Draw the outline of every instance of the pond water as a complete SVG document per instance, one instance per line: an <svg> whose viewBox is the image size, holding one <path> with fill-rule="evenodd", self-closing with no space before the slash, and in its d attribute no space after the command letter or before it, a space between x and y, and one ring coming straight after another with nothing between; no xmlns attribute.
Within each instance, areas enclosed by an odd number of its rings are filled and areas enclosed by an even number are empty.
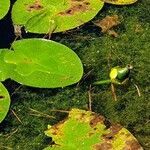
<svg viewBox="0 0 150 150"><path fill-rule="evenodd" d="M63 112L76 108L87 110L89 109L89 99L91 100L91 110L104 116L113 123L118 123L129 130L134 135L145 150L150 150L150 122L149 117L150 113L149 104L149 78L149 69L150 29L150 0L139 0L138 2L132 5L120 6L106 4L93 20L77 28L65 32L52 34L51 39L52 40L59 42L71 48L78 55L82 62L84 67L84 75L82 79L79 83L69 86L63 88L49 89L35 88L21 85L11 80L7 80L3 82L11 96L11 107L4 121L0 125L0 150L5 150L9 149L18 150L40 150L46 147L51 142L51 138L46 137L44 133L48 124L52 125L65 118L67 114ZM112 96L110 84L95 86L91 88L91 84L98 80L109 79L109 73L111 68L115 66L125 66L132 63L133 67L131 71L131 79L128 84L123 86L115 85L117 101L114 101L114 97ZM14 40L15 38L10 11L0 22L0 48L9 48ZM101 20L107 16L113 16L114 15L120 16L120 24L114 27L113 28L118 37L115 37L107 33L102 33L100 28L93 23L94 21ZM38 37L42 37L45 35L29 34L23 33L23 38Z"/></svg>

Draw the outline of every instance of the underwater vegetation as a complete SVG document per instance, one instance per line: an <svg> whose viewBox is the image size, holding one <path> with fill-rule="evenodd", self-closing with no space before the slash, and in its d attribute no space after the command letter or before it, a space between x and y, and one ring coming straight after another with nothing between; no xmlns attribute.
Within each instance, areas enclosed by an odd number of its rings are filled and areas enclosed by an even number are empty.
<svg viewBox="0 0 150 150"><path fill-rule="evenodd" d="M1 80L3 84L1 87L1 101L0 106L6 106L3 110L7 111L2 114L0 128L0 149L42 149L52 144L51 138L47 138L44 134L44 130L47 128L47 124L54 124L63 119L66 115L65 111L69 111L73 108L88 109L101 114L110 120L111 122L118 123L127 128L138 140L144 149L149 149L149 136L150 130L149 113L149 65L148 67L149 60L148 55L150 46L149 41L149 1L137 1L135 4L123 6L120 4L134 3L135 1L128 1L117 0L119 7L99 1L96 6L87 4L81 5L82 1L63 1L64 9L61 11L62 0L59 4L54 0L51 5L47 5L46 0L42 2L42 6L36 1L32 1L29 6L27 0L23 4L20 0L17 0L13 6L12 11L12 19L14 27L19 27L22 35L16 38L24 38L14 42L15 36L11 43L6 44L12 46L1 46L0 64L1 68ZM132 63L133 68L130 72L130 78L129 85L116 86L117 101L114 101L108 85L92 86L95 81L108 79L111 68L118 66L125 66ZM49 57L49 50L47 42L53 42L51 52L58 46L61 45L63 60L70 60L65 67L61 64L61 60L57 59L57 53L51 53L55 55L50 66L47 62ZM101 32L103 26L96 26L97 20L102 20L107 18L104 22L111 22L107 16L117 16L118 22L114 25L109 26L106 32ZM52 77L47 77L46 73L55 70L65 74L65 79L60 84L60 78ZM75 14L77 8L86 12L83 16L79 14L80 19L77 21ZM37 48L38 44L41 45L42 52L37 54L33 51ZM87 11L87 7L91 9L93 6L97 8L93 13ZM40 39L47 33L51 40L46 40ZM10 13L0 21L4 22L10 17ZM20 12L17 12L22 4L25 6ZM10 100L6 87L11 97L11 106L9 111ZM53 66L53 62L58 62L59 67ZM71 17L72 21L68 21L66 17ZM43 35L27 33L27 32L39 33ZM84 67L84 75L82 79L83 70L82 63ZM59 32L64 31L66 32L51 34L54 32ZM1 36L0 45L4 40ZM24 18L26 22L19 22ZM56 4L58 7L50 7ZM68 22L62 24L62 20ZM81 27L70 30L77 26ZM74 7L67 7L73 4ZM99 11L103 5L103 10ZM37 43L32 46L32 42ZM79 84L70 85L77 82ZM55 88L57 87L66 87L64 88ZM6 12L1 15L6 15ZM82 22L82 17L85 18ZM26 38L33 38L29 40ZM44 80L51 82L44 82Z"/></svg>

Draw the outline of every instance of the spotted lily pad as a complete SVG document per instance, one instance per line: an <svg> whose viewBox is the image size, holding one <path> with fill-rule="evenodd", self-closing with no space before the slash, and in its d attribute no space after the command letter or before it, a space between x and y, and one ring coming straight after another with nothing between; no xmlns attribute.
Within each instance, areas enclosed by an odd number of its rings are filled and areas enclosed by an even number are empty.
<svg viewBox="0 0 150 150"><path fill-rule="evenodd" d="M5 87L4 87L2 83L0 83L0 124L6 116L8 112L10 104L10 97L8 92Z"/></svg>
<svg viewBox="0 0 150 150"><path fill-rule="evenodd" d="M52 126L48 126L48 130L44 132L47 136L52 137L53 142L54 144L44 149L45 150L78 150L76 149L83 150L135 150L143 150L135 138L128 130L117 124L111 124L107 121L106 121L104 117L92 112L76 109L72 109L69 113L69 117L59 123Z"/></svg>
<svg viewBox="0 0 150 150"><path fill-rule="evenodd" d="M101 0L104 2L117 5L127 5L132 4L138 1L139 0Z"/></svg>
<svg viewBox="0 0 150 150"><path fill-rule="evenodd" d="M59 43L50 40L38 39L34 38L32 39L27 39L16 41L12 44L11 50L6 52L4 59L5 63L9 64L10 65L14 65L14 69L10 74L10 78L22 84L30 86L45 88L50 88L63 87L78 82L81 78L83 73L83 69L82 64L79 58L78 57L72 50L65 46Z"/></svg>
<svg viewBox="0 0 150 150"><path fill-rule="evenodd" d="M81 25L87 22L93 18L99 11L103 6L104 4L105 3L100 0L17 0L13 7L12 11L12 15L13 23L16 25L20 25L25 26L26 31L36 33L44 33L55 32L59 32L71 29Z"/></svg>
<svg viewBox="0 0 150 150"><path fill-rule="evenodd" d="M10 5L10 0L0 0L0 19L2 19L7 13L9 9Z"/></svg>

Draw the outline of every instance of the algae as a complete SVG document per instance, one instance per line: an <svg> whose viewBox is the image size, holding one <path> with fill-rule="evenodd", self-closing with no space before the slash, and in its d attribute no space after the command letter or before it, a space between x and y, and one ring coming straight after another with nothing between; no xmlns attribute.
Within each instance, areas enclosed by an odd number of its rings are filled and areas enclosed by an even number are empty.
<svg viewBox="0 0 150 150"><path fill-rule="evenodd" d="M140 0L136 3L128 6L116 6L107 4L97 16L93 20L101 19L108 15L118 15L122 17L121 23L114 29L118 32L118 37L114 38L108 35L101 33L99 28L98 28L90 22L77 29L62 33L52 35L52 40L54 40L62 43L73 49L78 55L84 64L85 76L83 80L79 84L64 88L52 89L42 89L30 88L25 86L21 86L12 81L8 80L4 83L12 96L12 100L11 109L6 118L0 126L0 149L5 150L9 149L20 150L20 149L27 150L31 149L34 150L40 150L47 146L51 139L46 137L43 131L47 128L47 124L54 124L66 117L66 113L59 111L53 111L56 110L69 110L74 107L84 109L88 109L88 93L90 84L97 80L106 79L109 75L110 68L119 65L124 66L129 63L133 65L134 68L131 74L132 81L129 86L121 87L117 87L117 92L118 100L115 102L111 96L111 93L109 85L107 85L96 87L91 91L92 103L92 111L99 113L107 118L112 122L119 123L130 131L134 135L145 150L150 150L150 124L149 117L150 113L149 104L149 89L150 91L149 82L149 57L150 41L149 43L150 35L150 23L149 19L150 15L150 0ZM43 115L39 115L39 113L32 115L33 113L30 108L55 117L50 119ZM3 37L0 37L0 46L3 47L10 44L3 44L7 35L2 33ZM137 91L132 82L133 82L139 86L141 93L141 97L138 96ZM21 120L20 123L11 110L13 110ZM24 38L33 36L29 33L27 36L23 35ZM9 37L9 41L14 39ZM0 29L3 27L1 22Z"/></svg>

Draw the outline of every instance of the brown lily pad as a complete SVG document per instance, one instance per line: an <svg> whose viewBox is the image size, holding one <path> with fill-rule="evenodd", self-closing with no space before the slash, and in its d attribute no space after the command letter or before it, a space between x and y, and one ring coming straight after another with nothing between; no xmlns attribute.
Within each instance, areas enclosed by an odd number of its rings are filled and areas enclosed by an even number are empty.
<svg viewBox="0 0 150 150"><path fill-rule="evenodd" d="M101 32L104 33L108 33L108 34L113 36L116 37L119 35L113 30L112 29L120 24L119 16L118 15L114 15L112 16L107 16L101 20L98 20L94 22L95 25L101 28Z"/></svg>

